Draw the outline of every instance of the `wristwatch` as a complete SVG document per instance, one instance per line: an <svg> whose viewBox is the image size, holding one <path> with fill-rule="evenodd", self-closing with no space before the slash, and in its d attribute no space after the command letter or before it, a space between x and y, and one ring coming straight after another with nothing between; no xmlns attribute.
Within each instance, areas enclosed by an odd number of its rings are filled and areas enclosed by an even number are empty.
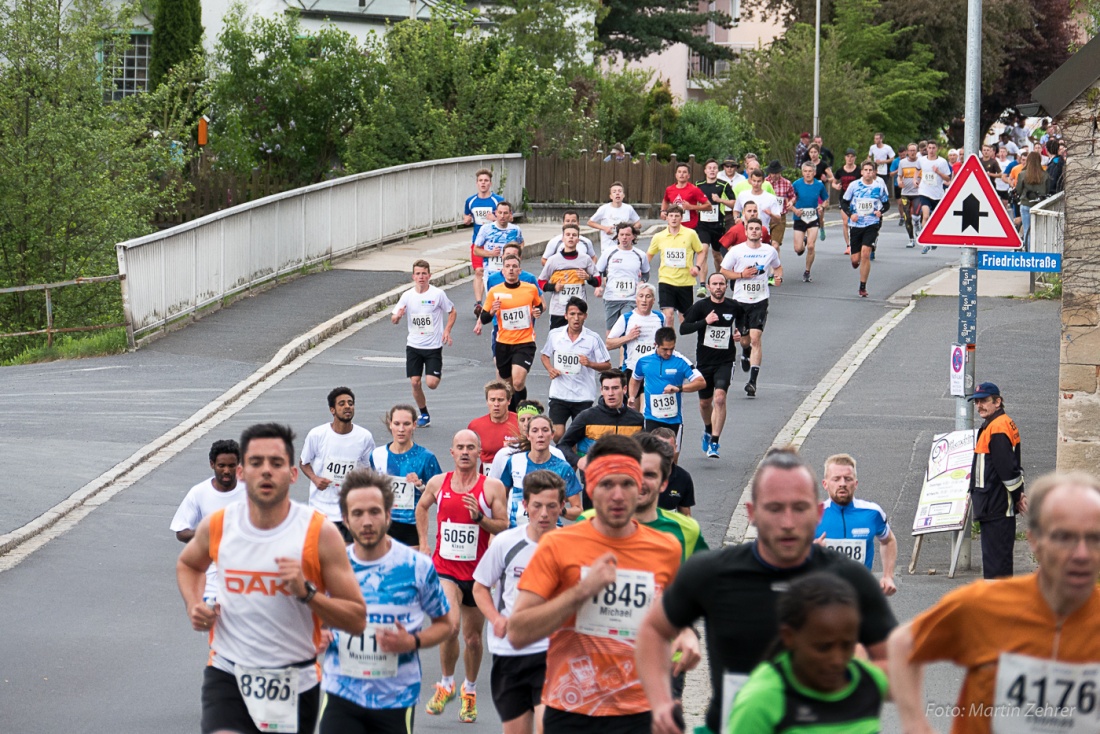
<svg viewBox="0 0 1100 734"><path fill-rule="evenodd" d="M485 517L484 513L479 510L475 520L476 523L480 523L483 519Z"/></svg>
<svg viewBox="0 0 1100 734"><path fill-rule="evenodd" d="M306 589L306 595L298 598L299 601L304 604L309 604L317 593L318 589L315 584L308 580L306 580L304 585Z"/></svg>
<svg viewBox="0 0 1100 734"><path fill-rule="evenodd" d="M415 649L417 650L421 649L421 645L422 645L420 637L418 632L413 632L412 636L415 642Z"/></svg>

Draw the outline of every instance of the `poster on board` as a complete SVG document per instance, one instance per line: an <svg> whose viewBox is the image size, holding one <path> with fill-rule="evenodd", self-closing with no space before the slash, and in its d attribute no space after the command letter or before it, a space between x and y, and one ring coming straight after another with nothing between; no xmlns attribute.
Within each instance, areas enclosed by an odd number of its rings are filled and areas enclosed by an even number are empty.
<svg viewBox="0 0 1100 734"><path fill-rule="evenodd" d="M969 506L969 485L976 434L976 429L967 429L936 435L931 448L913 526L912 535L919 535L928 533L961 530L966 522Z"/></svg>

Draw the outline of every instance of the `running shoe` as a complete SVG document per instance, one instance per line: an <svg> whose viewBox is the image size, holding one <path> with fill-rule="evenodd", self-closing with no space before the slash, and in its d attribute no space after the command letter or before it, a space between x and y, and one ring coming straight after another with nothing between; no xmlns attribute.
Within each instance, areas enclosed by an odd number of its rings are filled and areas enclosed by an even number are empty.
<svg viewBox="0 0 1100 734"><path fill-rule="evenodd" d="M916 242L914 238L910 238L909 243L905 246L908 248L913 248L916 246Z"/></svg>
<svg viewBox="0 0 1100 734"><path fill-rule="evenodd" d="M870 258L871 262L875 260L876 248L872 247Z"/></svg>
<svg viewBox="0 0 1100 734"><path fill-rule="evenodd" d="M774 276L769 276L768 279L768 285L771 286L775 286L775 280Z"/></svg>
<svg viewBox="0 0 1100 734"><path fill-rule="evenodd" d="M742 354L741 361L741 367L744 372L749 372L751 367L750 361L749 357Z"/></svg>
<svg viewBox="0 0 1100 734"><path fill-rule="evenodd" d="M474 305L473 310L475 317L479 318L483 310L482 301L477 301Z"/></svg>
<svg viewBox="0 0 1100 734"><path fill-rule="evenodd" d="M701 439L702 448L702 452L707 455L709 455L709 449L711 445L711 434L704 431L702 435L702 441Z"/></svg>
<svg viewBox="0 0 1100 734"><path fill-rule="evenodd" d="M755 397L757 389L755 383L750 381L745 385L744 389L748 397Z"/></svg>
<svg viewBox="0 0 1100 734"><path fill-rule="evenodd" d="M425 413L421 413L416 422L417 427L425 427L430 426L431 422L430 414Z"/></svg>
<svg viewBox="0 0 1100 734"><path fill-rule="evenodd" d="M435 692L431 699L426 706L427 713L431 715L437 715L442 714L447 703L455 698L455 688L453 685L449 688L445 687L440 683L435 683Z"/></svg>
<svg viewBox="0 0 1100 734"><path fill-rule="evenodd" d="M927 254L930 252L931 248L930 246L926 245L922 248L921 253L922 255Z"/></svg>
<svg viewBox="0 0 1100 734"><path fill-rule="evenodd" d="M826 229L823 223L820 229L820 238L823 243L826 239Z"/></svg>
<svg viewBox="0 0 1100 734"><path fill-rule="evenodd" d="M720 448L719 443L715 442L711 442L706 453L708 458L720 458L719 452Z"/></svg>
<svg viewBox="0 0 1100 734"><path fill-rule="evenodd" d="M476 722L477 716L476 693L467 693L463 683L461 698L461 707L459 715L459 720L464 723L472 723Z"/></svg>
<svg viewBox="0 0 1100 734"><path fill-rule="evenodd" d="M697 287L696 294L696 298L703 298L707 297L707 290L705 284L699 283Z"/></svg>
<svg viewBox="0 0 1100 734"><path fill-rule="evenodd" d="M858 295L863 298L864 298L868 297L868 293L866 289L862 287L858 290Z"/></svg>
<svg viewBox="0 0 1100 734"><path fill-rule="evenodd" d="M809 283L813 282L811 277L810 276L810 270L805 270L802 277L804 283Z"/></svg>

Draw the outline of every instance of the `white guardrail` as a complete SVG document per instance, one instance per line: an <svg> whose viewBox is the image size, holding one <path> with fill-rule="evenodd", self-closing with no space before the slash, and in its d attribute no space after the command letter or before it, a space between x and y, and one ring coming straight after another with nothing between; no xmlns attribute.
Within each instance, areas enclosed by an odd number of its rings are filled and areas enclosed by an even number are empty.
<svg viewBox="0 0 1100 734"><path fill-rule="evenodd" d="M475 172L482 167L494 170L494 190L504 181L504 197L515 204L521 200L525 182L525 163L521 153L435 160L377 170L308 186L239 205L164 231L117 244L116 248L126 321L132 347L136 339L215 302L305 267L415 234L454 227L462 223L464 200L475 191Z"/></svg>
<svg viewBox="0 0 1100 734"><path fill-rule="evenodd" d="M1063 253L1064 219L1064 192L1058 192L1030 208L1030 217L1029 252Z"/></svg>

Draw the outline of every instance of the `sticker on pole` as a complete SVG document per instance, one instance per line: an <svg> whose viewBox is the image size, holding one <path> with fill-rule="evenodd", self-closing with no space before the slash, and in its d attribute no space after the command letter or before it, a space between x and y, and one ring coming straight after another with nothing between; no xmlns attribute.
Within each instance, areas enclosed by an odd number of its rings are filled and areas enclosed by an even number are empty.
<svg viewBox="0 0 1100 734"><path fill-rule="evenodd" d="M1021 240L1004 206L999 199L989 178L976 155L970 155L952 180L944 196L923 227L917 239L921 245L973 247L1008 250L1021 249Z"/></svg>
<svg viewBox="0 0 1100 734"><path fill-rule="evenodd" d="M965 378L965 370L966 360L965 345L959 344L953 344L951 348L950 365L950 392L952 396L959 397L966 397Z"/></svg>

